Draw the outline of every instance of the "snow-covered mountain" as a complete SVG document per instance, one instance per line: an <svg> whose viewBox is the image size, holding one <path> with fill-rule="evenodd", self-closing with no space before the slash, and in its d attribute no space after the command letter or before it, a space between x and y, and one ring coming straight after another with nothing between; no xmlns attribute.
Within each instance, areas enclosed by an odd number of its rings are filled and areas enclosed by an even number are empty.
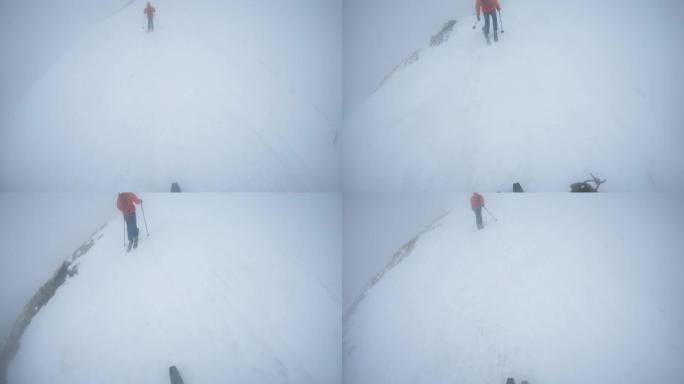
<svg viewBox="0 0 684 384"><path fill-rule="evenodd" d="M345 187L350 190L467 190L506 191L516 180L535 192L567 191L570 183L583 180L592 172L611 181L604 186L606 191L684 191L684 111L679 104L684 97L684 77L678 75L684 65L684 55L679 47L684 36L684 3L675 0L641 1L597 1L502 0L503 29L498 43L487 46L473 15L456 18L446 40L426 38L425 46L406 52L406 59L377 80L379 87L365 102L345 117L343 148ZM442 26L435 26L436 37Z"/></svg>
<svg viewBox="0 0 684 384"><path fill-rule="evenodd" d="M684 289L681 229L684 225L684 196L657 194L485 194L489 208L499 221L484 213L485 229L477 231L466 194L456 198L449 214L435 222L394 254L386 269L378 273L352 307L344 315L344 363L345 383L505 383L508 376L534 383L679 383L684 381Z"/></svg>
<svg viewBox="0 0 684 384"><path fill-rule="evenodd" d="M93 26L34 86L12 114L0 118L0 188L13 191L108 191L125 189L166 191L171 181L179 181L190 191L332 191L338 186L338 152L336 140L341 111L341 58L338 1L299 0L290 2L271 1L163 0L157 5L157 30L148 34L144 28L143 1L137 0Z"/></svg>
<svg viewBox="0 0 684 384"><path fill-rule="evenodd" d="M122 221L120 217L111 220L68 261L68 277L49 302L39 310L21 338L18 352L9 368L8 383L169 383L169 366L176 364L187 383L336 383L341 381L341 285L339 272L341 256L341 203L338 195L295 195L147 194L142 196L151 237L147 237L143 216L138 212L141 241L138 249L127 254L123 248Z"/></svg>

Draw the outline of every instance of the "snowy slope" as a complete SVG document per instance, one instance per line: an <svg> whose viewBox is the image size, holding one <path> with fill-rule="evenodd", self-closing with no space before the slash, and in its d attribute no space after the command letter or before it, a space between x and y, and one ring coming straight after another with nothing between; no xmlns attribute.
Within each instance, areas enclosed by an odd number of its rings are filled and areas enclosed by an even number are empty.
<svg viewBox="0 0 684 384"><path fill-rule="evenodd" d="M35 84L23 102L0 122L0 186L6 190L90 190L109 191L123 189L166 191L172 181L179 181L190 191L331 191L337 186L337 134L341 93L336 1L255 2L246 0L229 1L201 0L197 1L167 0L158 3L158 30L148 35L144 30L143 1L132 1L129 5L96 25Z"/></svg>
<svg viewBox="0 0 684 384"><path fill-rule="evenodd" d="M435 47L419 47L418 57L410 57L411 51L406 51L408 65L400 66L364 104L346 116L343 145L345 187L354 190L510 190L512 182L519 181L535 192L567 191L569 183L584 180L590 172L608 178L607 191L684 190L684 112L680 105L684 95L684 78L678 75L684 63L684 55L678 48L684 38L684 28L679 21L684 15L684 4L675 0L641 1L557 1L544 0L504 1L502 12L505 30L500 42L487 47L479 29L473 31L474 15L460 15L449 40Z"/></svg>
<svg viewBox="0 0 684 384"><path fill-rule="evenodd" d="M498 222L485 215L485 229L477 232L466 194L456 198L451 213L401 249L354 307L345 313L344 359L345 383L503 383L510 376L536 383L679 383L684 381L684 282L680 275L684 269L682 229L684 225L684 195L634 194L564 195L556 194L498 194L485 196Z"/></svg>
<svg viewBox="0 0 684 384"><path fill-rule="evenodd" d="M78 274L66 282L32 321L21 341L21 348L10 368L8 383L169 383L168 366L177 365L187 383L333 383L341 381L340 337L341 333L340 232L340 201L337 195L148 195L143 196L151 237L145 238L145 227L139 213L142 236L139 248L129 254L123 251L121 218L113 219L95 238L95 245L77 261Z"/></svg>

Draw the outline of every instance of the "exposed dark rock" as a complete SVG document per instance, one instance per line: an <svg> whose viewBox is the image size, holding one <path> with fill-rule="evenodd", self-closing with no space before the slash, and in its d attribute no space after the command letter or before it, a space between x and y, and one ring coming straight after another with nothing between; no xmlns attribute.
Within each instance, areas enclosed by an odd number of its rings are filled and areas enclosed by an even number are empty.
<svg viewBox="0 0 684 384"><path fill-rule="evenodd" d="M343 334L345 334L347 329L347 323L356 311L361 302L365 299L366 295L371 288L379 282L389 272L411 254L420 238L425 234L439 227L443 218L447 216L449 212L446 212L439 217L426 227L422 231L412 238L393 254L392 258L382 271L378 272L366 285L359 296L357 297L343 316ZM345 355L346 357L350 356L354 349L354 345L345 345Z"/></svg>
<svg viewBox="0 0 684 384"><path fill-rule="evenodd" d="M458 21L455 20L448 20L444 25L440 31L435 35L431 37L430 44L431 48L432 47L438 46L445 42L449 39L454 27Z"/></svg>
<svg viewBox="0 0 684 384"><path fill-rule="evenodd" d="M438 32L430 38L429 47L436 47L443 44L450 38L457 21L455 20L448 20ZM416 50L410 55L403 60L390 71L390 73L385 76L376 89L376 91L382 87L395 73L407 67L420 59L423 48Z"/></svg>

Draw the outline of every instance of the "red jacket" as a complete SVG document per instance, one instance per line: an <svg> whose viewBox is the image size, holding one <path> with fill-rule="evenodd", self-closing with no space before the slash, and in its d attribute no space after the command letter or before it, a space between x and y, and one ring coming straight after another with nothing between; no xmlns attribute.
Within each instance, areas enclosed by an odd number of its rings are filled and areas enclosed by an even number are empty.
<svg viewBox="0 0 684 384"><path fill-rule="evenodd" d="M136 211L134 203L137 204L141 204L142 200L138 196L131 192L125 192L119 194L117 201L117 208L125 215L133 213Z"/></svg>
<svg viewBox="0 0 684 384"><path fill-rule="evenodd" d="M485 202L483 196L477 193L474 193L471 197L471 207L473 210L479 208L483 207L485 206Z"/></svg>
<svg viewBox="0 0 684 384"><path fill-rule="evenodd" d="M155 12L156 12L156 8L153 6L148 2L146 8L144 9L144 13L149 17L153 17Z"/></svg>
<svg viewBox="0 0 684 384"><path fill-rule="evenodd" d="M501 10L500 4L499 4L498 0L476 0L476 13L479 18L481 14L481 11L485 13L489 13L494 11L495 9L497 10Z"/></svg>

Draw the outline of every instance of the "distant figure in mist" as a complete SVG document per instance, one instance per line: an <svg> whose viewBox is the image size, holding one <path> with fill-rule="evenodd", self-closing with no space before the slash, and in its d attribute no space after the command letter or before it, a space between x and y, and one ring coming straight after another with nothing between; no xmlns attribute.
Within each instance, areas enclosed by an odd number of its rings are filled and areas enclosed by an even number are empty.
<svg viewBox="0 0 684 384"><path fill-rule="evenodd" d="M484 228L482 218L482 209L485 205L485 201L482 195L476 192L474 192L470 199L471 207L475 214L477 227L479 230Z"/></svg>
<svg viewBox="0 0 684 384"><path fill-rule="evenodd" d="M142 205L142 200L135 194L131 192L122 192L124 193L119 193L117 201L117 208L122 212L126 224L129 243L127 251L130 251L132 247L137 249L139 230L137 225L135 204Z"/></svg>
<svg viewBox="0 0 684 384"><path fill-rule="evenodd" d="M154 16L156 12L156 8L148 1L146 6L144 10L144 13L147 17L148 25L148 33L154 31Z"/></svg>
<svg viewBox="0 0 684 384"><path fill-rule="evenodd" d="M498 0L476 0L476 10L477 20L480 21L480 14L484 12L485 24L483 28L483 33L489 42L490 17L493 24L493 35L494 41L498 41L498 23L496 11L500 11L501 7Z"/></svg>

